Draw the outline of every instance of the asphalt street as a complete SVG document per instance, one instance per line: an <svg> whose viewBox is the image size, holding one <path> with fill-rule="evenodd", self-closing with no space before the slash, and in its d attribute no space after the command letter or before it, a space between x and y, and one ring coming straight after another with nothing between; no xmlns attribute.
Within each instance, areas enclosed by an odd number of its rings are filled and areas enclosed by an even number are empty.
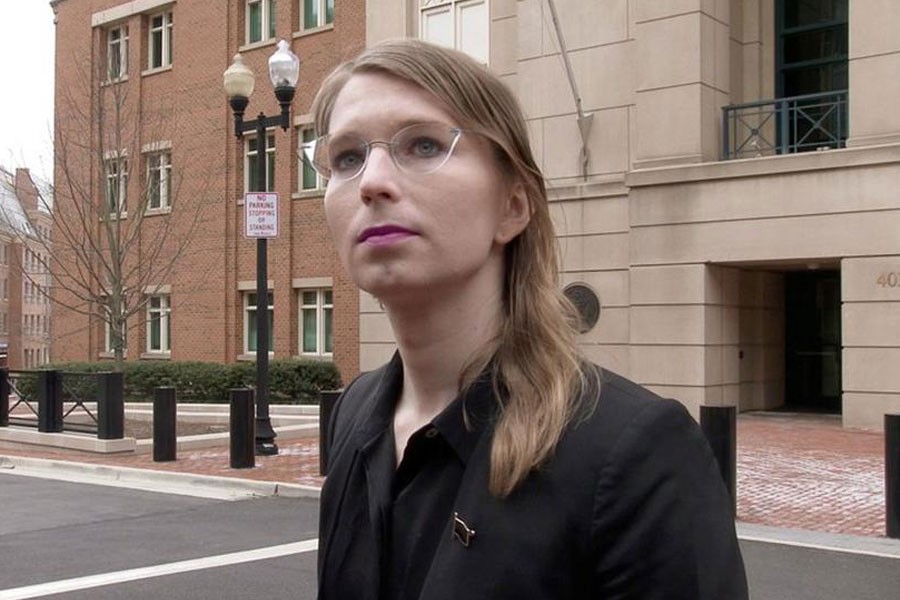
<svg viewBox="0 0 900 600"><path fill-rule="evenodd" d="M45 479L0 471L0 600L43 598L66 600L146 599L223 600L254 597L311 600L315 595L317 500L271 497L239 497L228 500ZM742 547L749 576L752 600L861 600L895 598L900 585L900 544L895 541L805 534L784 536L773 531L742 528Z"/></svg>
<svg viewBox="0 0 900 600"><path fill-rule="evenodd" d="M29 598L99 599L103 598L220 600L255 597L315 599L315 539L317 535L317 501L286 498L239 498L231 501L26 477L0 472L0 599Z"/></svg>

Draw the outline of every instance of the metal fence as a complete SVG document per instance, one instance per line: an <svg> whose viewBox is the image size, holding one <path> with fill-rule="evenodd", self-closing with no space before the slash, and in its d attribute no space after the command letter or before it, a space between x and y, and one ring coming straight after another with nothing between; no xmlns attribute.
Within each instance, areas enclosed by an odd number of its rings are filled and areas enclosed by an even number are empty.
<svg viewBox="0 0 900 600"><path fill-rule="evenodd" d="M48 370L42 371L24 371L0 369L0 428L12 425L35 427L38 431L51 433L67 431L93 434L102 439L120 439L124 437L124 381L121 373L83 373Z"/></svg>
<svg viewBox="0 0 900 600"><path fill-rule="evenodd" d="M848 133L847 104L849 93L845 90L731 105L723 107L723 159L748 158L840 148L845 146Z"/></svg>

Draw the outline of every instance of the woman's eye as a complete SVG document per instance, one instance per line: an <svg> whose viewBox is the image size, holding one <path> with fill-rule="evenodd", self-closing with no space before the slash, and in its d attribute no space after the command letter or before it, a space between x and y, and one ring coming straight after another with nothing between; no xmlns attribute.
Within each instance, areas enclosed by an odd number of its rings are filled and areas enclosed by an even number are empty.
<svg viewBox="0 0 900 600"><path fill-rule="evenodd" d="M442 145L439 141L429 137L419 137L410 141L407 146L407 153L413 157L418 158L432 158L442 153Z"/></svg>
<svg viewBox="0 0 900 600"><path fill-rule="evenodd" d="M333 171L340 172L351 172L357 170L364 161L364 153L359 150L346 150L337 154L331 161Z"/></svg>

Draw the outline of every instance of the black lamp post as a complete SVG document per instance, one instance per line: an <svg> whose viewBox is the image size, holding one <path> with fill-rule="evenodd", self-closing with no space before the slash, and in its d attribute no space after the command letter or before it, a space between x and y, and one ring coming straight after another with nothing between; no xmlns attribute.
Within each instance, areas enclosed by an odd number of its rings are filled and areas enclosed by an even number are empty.
<svg viewBox="0 0 900 600"><path fill-rule="evenodd" d="M224 88L234 114L234 134L239 139L247 132L255 132L257 143L257 191L266 191L266 128L278 126L287 131L290 126L290 109L299 75L300 60L289 48L286 41L279 40L276 52L269 58L269 73L281 110L280 115L267 117L261 111L255 120L245 121L243 116L254 88L254 74L244 63L240 54L235 55L234 61L223 74ZM256 399L256 452L261 455L273 455L279 452L274 440L276 435L270 422L268 396L268 353L270 336L268 314L267 240L260 236L257 240L257 292L256 309L257 327L256 352L257 374Z"/></svg>

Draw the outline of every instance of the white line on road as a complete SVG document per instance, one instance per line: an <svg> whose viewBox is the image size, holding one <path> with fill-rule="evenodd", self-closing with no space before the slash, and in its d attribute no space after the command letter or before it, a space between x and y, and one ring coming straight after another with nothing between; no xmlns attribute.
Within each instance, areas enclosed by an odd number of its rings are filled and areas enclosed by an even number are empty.
<svg viewBox="0 0 900 600"><path fill-rule="evenodd" d="M0 600L21 600L127 582L193 571L220 567L299 554L317 550L318 539L304 541L226 554L182 561L153 566L93 575L3 590L0 590Z"/></svg>

